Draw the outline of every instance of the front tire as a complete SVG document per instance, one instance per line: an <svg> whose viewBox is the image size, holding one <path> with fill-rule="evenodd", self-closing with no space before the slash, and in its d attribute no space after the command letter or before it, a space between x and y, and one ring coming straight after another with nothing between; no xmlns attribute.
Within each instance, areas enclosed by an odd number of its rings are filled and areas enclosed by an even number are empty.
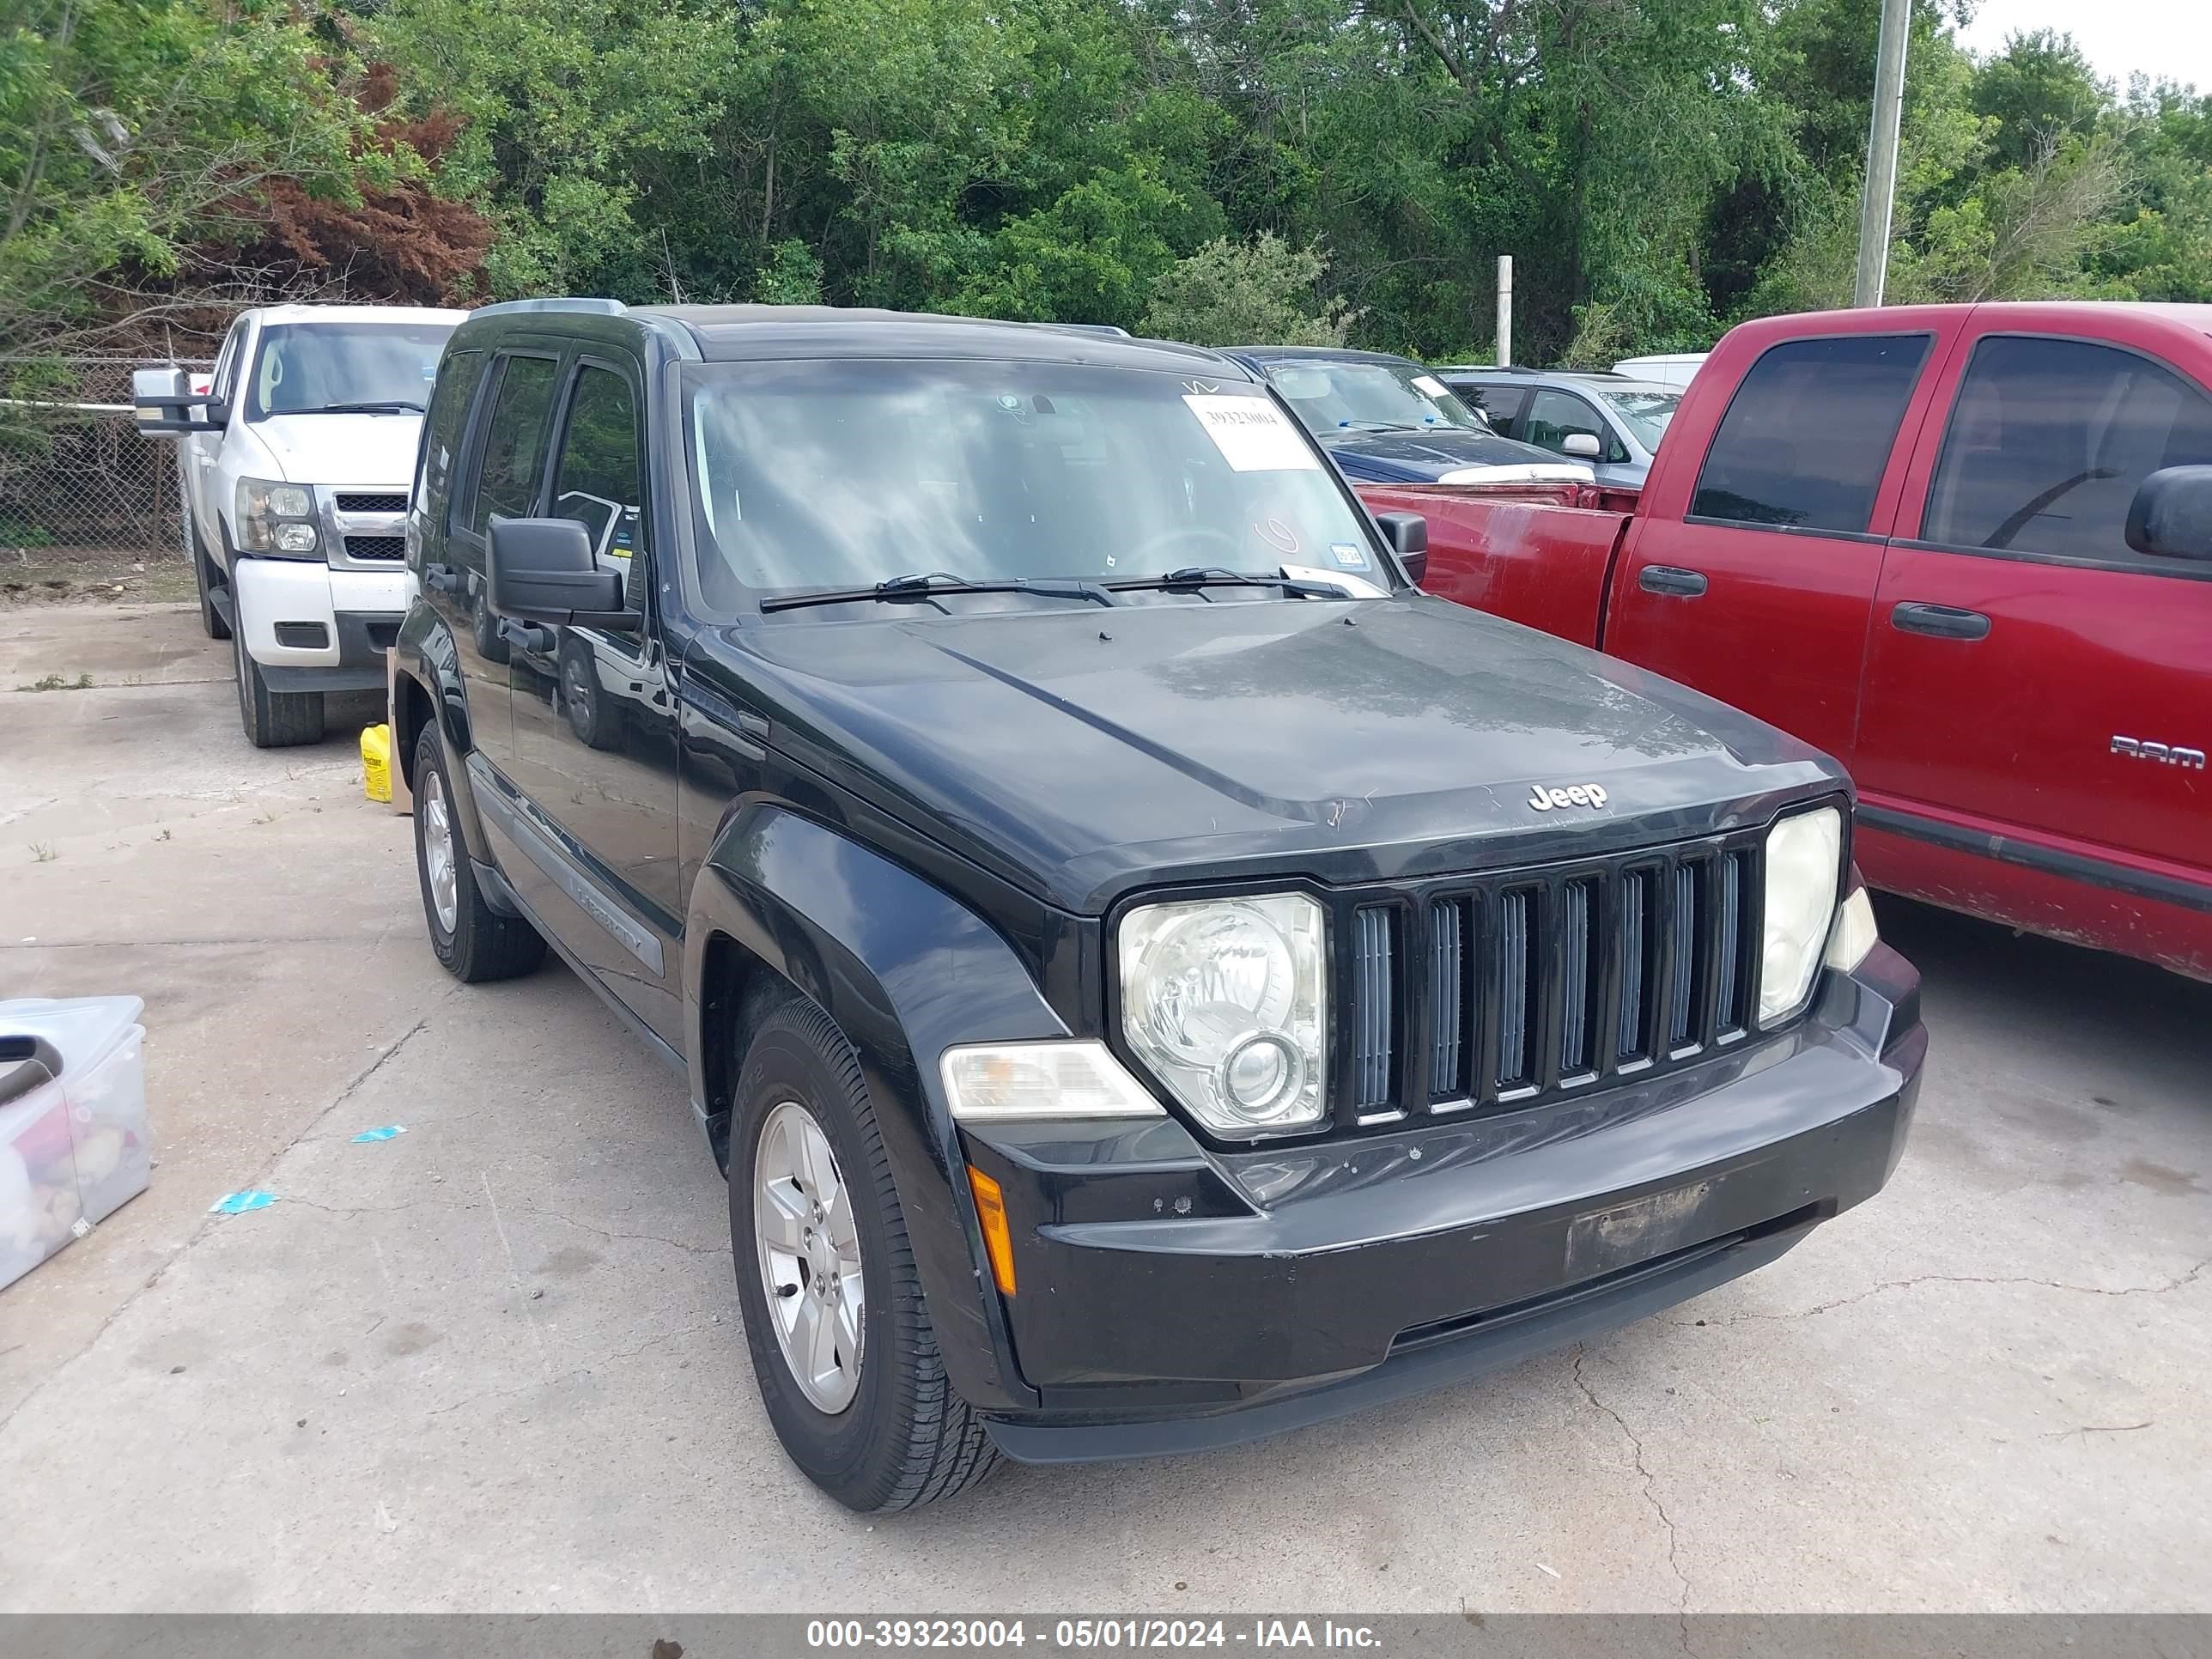
<svg viewBox="0 0 2212 1659"><path fill-rule="evenodd" d="M915 1269L900 1203L858 1060L843 1034L819 1006L795 995L768 1013L753 1032L736 1091L731 1123L729 1200L739 1298L754 1371L769 1416L788 1455L819 1488L863 1514L908 1509L950 1497L980 1482L996 1468L1000 1457L980 1419L953 1389L945 1372ZM860 1304L858 1320L825 1326L854 1302ZM793 1331L819 1340L792 1342Z"/></svg>
<svg viewBox="0 0 2212 1659"><path fill-rule="evenodd" d="M275 693L267 685L259 665L250 657L241 632L234 640L242 726L250 741L258 748L296 746L321 741L325 726L323 692Z"/></svg>
<svg viewBox="0 0 2212 1659"><path fill-rule="evenodd" d="M474 983L520 976L532 972L544 962L545 942L526 921L492 910L476 880L453 807L453 797L434 720L423 729L416 745L413 786L415 836L419 878L430 941L440 963L459 981Z"/></svg>

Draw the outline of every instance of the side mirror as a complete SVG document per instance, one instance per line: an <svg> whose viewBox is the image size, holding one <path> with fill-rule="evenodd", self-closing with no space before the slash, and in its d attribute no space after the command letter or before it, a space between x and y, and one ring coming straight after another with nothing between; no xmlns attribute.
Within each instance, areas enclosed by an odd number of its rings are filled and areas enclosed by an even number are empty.
<svg viewBox="0 0 2212 1659"><path fill-rule="evenodd" d="M1577 431L1566 434L1563 438L1562 451L1565 455L1585 459L1597 459L1602 455L1602 446L1598 437L1593 434Z"/></svg>
<svg viewBox="0 0 2212 1659"><path fill-rule="evenodd" d="M566 519L518 519L495 522L490 529L487 562L489 610L498 616L557 625L621 626L635 614L623 610L623 577L597 564L589 532L582 524Z"/></svg>
<svg viewBox="0 0 2212 1659"><path fill-rule="evenodd" d="M190 372L179 368L141 369L132 372L132 403L138 431L148 434L219 430L228 424L228 408L205 392L194 392Z"/></svg>
<svg viewBox="0 0 2212 1659"><path fill-rule="evenodd" d="M1411 581L1418 586L1425 577L1428 547L1428 531L1425 515L1407 512L1390 512L1377 515L1376 523Z"/></svg>
<svg viewBox="0 0 2212 1659"><path fill-rule="evenodd" d="M2143 480L2132 501L2125 523L2124 538L2128 547L2144 555L2194 560L2212 560L2212 465L2172 466L2152 472Z"/></svg>

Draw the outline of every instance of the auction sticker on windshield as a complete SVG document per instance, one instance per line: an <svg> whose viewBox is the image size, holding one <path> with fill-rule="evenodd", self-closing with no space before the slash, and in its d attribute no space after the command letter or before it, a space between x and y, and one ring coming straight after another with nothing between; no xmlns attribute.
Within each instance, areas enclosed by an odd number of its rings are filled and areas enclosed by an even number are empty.
<svg viewBox="0 0 2212 1659"><path fill-rule="evenodd" d="M1233 470L1239 471L1287 470L1318 470L1319 463L1298 432L1273 404L1261 397L1185 393L1182 398Z"/></svg>

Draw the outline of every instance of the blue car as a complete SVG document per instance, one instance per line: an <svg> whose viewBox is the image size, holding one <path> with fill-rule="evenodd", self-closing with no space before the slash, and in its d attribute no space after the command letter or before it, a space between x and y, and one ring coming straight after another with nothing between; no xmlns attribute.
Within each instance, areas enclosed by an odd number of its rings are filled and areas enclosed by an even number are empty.
<svg viewBox="0 0 2212 1659"><path fill-rule="evenodd" d="M1419 363L1388 354L1341 349L1249 346L1230 349L1230 354L1267 379L1354 483L1589 483L1595 477L1591 467L1496 434L1482 417Z"/></svg>

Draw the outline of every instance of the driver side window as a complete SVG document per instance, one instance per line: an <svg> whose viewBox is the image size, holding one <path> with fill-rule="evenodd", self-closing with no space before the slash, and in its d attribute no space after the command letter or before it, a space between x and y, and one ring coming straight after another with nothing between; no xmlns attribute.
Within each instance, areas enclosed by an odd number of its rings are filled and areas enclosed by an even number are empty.
<svg viewBox="0 0 2212 1659"><path fill-rule="evenodd" d="M625 574L625 602L631 609L642 609L647 581L647 555L642 470L635 397L627 378L614 370L588 362L582 364L573 384L555 474L551 513L586 526L600 565Z"/></svg>
<svg viewBox="0 0 2212 1659"><path fill-rule="evenodd" d="M2084 341L1995 335L1978 344L1956 399L1930 493L1923 539L1966 550L2023 551L2116 562L2135 562L2124 538L2126 516L2136 489L2149 473L2172 465L2212 463L2212 400L2161 365L2133 352Z"/></svg>
<svg viewBox="0 0 2212 1659"><path fill-rule="evenodd" d="M1581 398L1547 388L1536 392L1526 418L1525 441L1565 455L1566 440L1570 435L1584 434L1596 441L1600 456L1611 461L1623 459L1611 453L1618 447L1593 409Z"/></svg>

